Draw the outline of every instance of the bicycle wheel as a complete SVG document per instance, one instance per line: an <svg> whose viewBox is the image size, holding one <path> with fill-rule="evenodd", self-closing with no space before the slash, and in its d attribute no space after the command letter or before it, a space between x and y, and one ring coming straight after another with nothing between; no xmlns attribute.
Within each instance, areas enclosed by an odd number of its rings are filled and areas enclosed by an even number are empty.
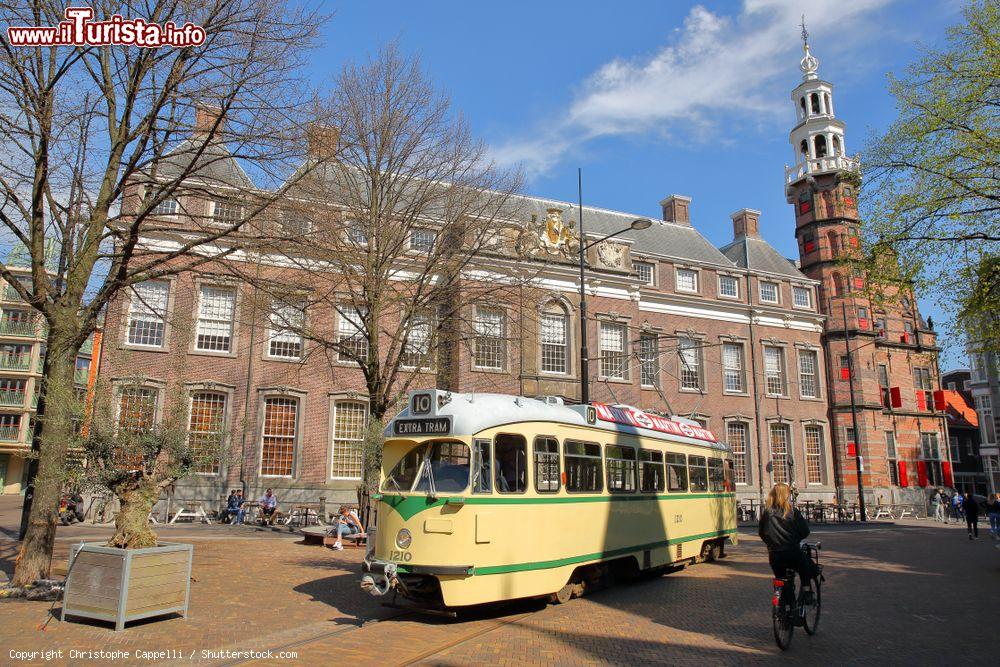
<svg viewBox="0 0 1000 667"><path fill-rule="evenodd" d="M819 578L813 579L813 588L814 600L812 605L806 605L804 619L804 629L808 635L813 635L817 632L821 611L821 583Z"/></svg>
<svg viewBox="0 0 1000 667"><path fill-rule="evenodd" d="M779 605L772 608L773 632L775 640L779 648L784 651L788 649L791 643L794 630L794 620L793 618L795 606L782 601Z"/></svg>

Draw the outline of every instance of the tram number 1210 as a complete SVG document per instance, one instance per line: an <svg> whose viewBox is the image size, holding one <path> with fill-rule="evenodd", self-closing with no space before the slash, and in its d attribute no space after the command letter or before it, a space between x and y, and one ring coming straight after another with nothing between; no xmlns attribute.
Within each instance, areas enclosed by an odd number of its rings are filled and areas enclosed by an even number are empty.
<svg viewBox="0 0 1000 667"><path fill-rule="evenodd" d="M412 559L412 554L401 550L390 550L388 561L398 561L407 562Z"/></svg>

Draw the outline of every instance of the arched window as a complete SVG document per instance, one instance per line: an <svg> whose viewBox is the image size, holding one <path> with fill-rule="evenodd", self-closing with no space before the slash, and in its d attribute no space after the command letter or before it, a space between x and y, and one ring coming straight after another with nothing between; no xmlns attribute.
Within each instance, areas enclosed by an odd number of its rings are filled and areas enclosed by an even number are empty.
<svg viewBox="0 0 1000 667"><path fill-rule="evenodd" d="M820 114L820 101L818 93L812 93L810 96L811 106L811 110L813 114Z"/></svg>
<svg viewBox="0 0 1000 667"><path fill-rule="evenodd" d="M836 231L828 231L827 234L827 239L830 251L832 256L839 254L840 248L840 241L839 236Z"/></svg>
<svg viewBox="0 0 1000 667"><path fill-rule="evenodd" d="M817 135L815 139L815 154L816 158L821 158L827 156L827 146L826 137L823 135Z"/></svg>
<svg viewBox="0 0 1000 667"><path fill-rule="evenodd" d="M841 156L841 145L839 137L835 135L832 140L832 147L834 156Z"/></svg>
<svg viewBox="0 0 1000 667"><path fill-rule="evenodd" d="M800 102L801 114L804 118L807 114L805 98L804 96L800 98Z"/></svg>
<svg viewBox="0 0 1000 667"><path fill-rule="evenodd" d="M800 152L803 158L808 159L808 146L807 142L804 138L800 144Z"/></svg>
<svg viewBox="0 0 1000 667"><path fill-rule="evenodd" d="M834 296L843 296L845 293L845 285L843 276L838 272L834 272L832 275L833 288L833 292Z"/></svg>
<svg viewBox="0 0 1000 667"><path fill-rule="evenodd" d="M828 93L824 93L825 112L832 115L833 111L832 112L832 107L830 95Z"/></svg>

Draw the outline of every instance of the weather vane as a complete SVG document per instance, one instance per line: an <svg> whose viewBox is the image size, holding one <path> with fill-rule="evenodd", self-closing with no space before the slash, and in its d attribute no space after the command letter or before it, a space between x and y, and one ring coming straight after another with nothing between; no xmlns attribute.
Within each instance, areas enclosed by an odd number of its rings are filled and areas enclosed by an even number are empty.
<svg viewBox="0 0 1000 667"><path fill-rule="evenodd" d="M808 38L809 34L806 27L805 20L805 16L806 15L802 14L801 23L801 34L804 44L808 44Z"/></svg>

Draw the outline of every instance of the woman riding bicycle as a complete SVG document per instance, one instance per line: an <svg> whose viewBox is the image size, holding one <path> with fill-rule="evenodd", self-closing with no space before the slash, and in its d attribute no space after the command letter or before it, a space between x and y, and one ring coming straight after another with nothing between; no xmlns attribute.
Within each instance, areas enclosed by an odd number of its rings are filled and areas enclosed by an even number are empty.
<svg viewBox="0 0 1000 667"><path fill-rule="evenodd" d="M788 569L793 569L797 571L803 584L812 580L811 565L800 548L800 542L811 533L808 524L798 509L794 508L791 501L792 490L787 483L776 483L768 494L760 520L758 534L767 546L770 565L776 578L784 578Z"/></svg>

